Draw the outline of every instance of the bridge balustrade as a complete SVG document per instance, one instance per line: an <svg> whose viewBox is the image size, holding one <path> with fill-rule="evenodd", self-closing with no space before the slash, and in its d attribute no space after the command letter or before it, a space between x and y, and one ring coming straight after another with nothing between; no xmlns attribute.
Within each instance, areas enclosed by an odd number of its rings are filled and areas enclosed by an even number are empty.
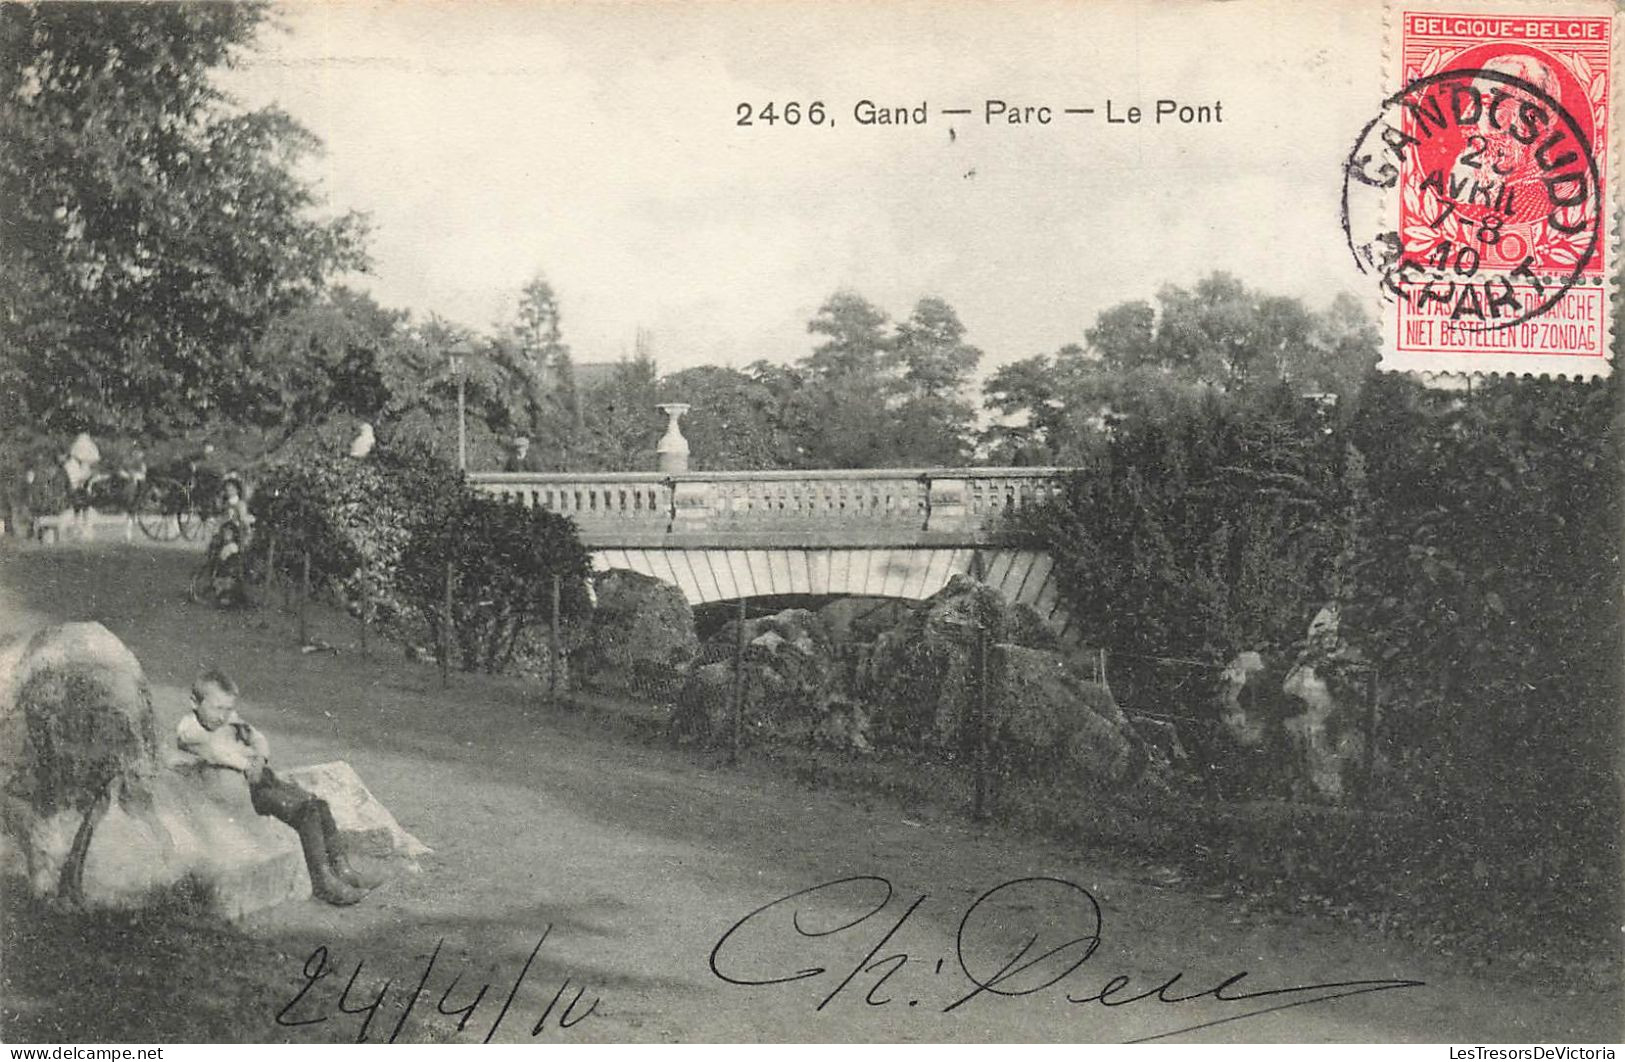
<svg viewBox="0 0 1625 1062"><path fill-rule="evenodd" d="M589 547L622 546L898 546L973 545L999 541L1004 517L1055 495L1063 468L960 468L936 469L789 470L664 474L657 472L611 473L473 473L468 478L476 488L572 517Z"/></svg>

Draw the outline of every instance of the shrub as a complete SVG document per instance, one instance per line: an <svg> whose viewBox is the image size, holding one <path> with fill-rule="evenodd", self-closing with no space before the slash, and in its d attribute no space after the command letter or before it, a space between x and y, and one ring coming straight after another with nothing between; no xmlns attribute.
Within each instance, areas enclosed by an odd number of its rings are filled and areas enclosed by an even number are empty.
<svg viewBox="0 0 1625 1062"><path fill-rule="evenodd" d="M561 615L565 620L579 617L590 607L584 584L591 566L571 520L546 510L465 490L414 531L401 555L397 587L423 622L439 654L453 644L464 670L500 671L512 661L520 636L527 627L550 618L553 578L559 579ZM448 568L451 582L451 629L445 627Z"/></svg>
<svg viewBox="0 0 1625 1062"><path fill-rule="evenodd" d="M1282 651L1296 642L1319 607L1346 594L1348 559L1363 493L1363 471L1356 453L1288 391L1253 404L1237 405L1212 401L1156 419L1142 417L1119 428L1096 461L1069 476L1059 498L1026 516L1022 528L1054 557L1057 582L1084 643L1126 653L1205 659L1221 665L1239 651Z"/></svg>
<svg viewBox="0 0 1625 1062"><path fill-rule="evenodd" d="M276 568L287 578L300 579L303 553L310 552L313 588L329 590L345 604L358 608L365 594L375 621L396 626L417 626L420 620L411 602L399 593L399 566L407 544L430 527L440 523L468 490L459 472L424 449L412 448L376 453L366 461L319 452L307 453L270 468L260 479L250 503L257 522L251 553L256 564L267 560L274 543Z"/></svg>
<svg viewBox="0 0 1625 1062"><path fill-rule="evenodd" d="M1431 393L1405 381L1380 381L1354 427L1369 458L1370 486L1377 510L1360 548L1359 589L1348 619L1381 669L1389 701L1386 737L1404 747L1433 750L1433 768L1447 770L1459 785L1517 785L1548 800L1554 790L1611 790L1620 693L1618 650L1621 635L1619 542L1622 464L1616 427L1614 385L1526 380L1482 382L1470 397Z"/></svg>
<svg viewBox="0 0 1625 1062"><path fill-rule="evenodd" d="M370 580L372 589L380 591L393 585L402 552L411 535L411 520L406 518L406 503L378 464L315 453L271 468L262 476L249 505L256 519L255 556L264 557L274 543L276 567L289 578L299 579L304 554L310 555L312 588L333 590L346 600L359 598L362 579Z"/></svg>

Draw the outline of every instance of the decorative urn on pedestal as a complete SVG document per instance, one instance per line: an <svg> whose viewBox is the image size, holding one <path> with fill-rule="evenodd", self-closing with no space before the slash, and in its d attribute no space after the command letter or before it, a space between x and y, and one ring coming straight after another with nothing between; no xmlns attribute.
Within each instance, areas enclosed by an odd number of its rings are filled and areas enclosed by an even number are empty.
<svg viewBox="0 0 1625 1062"><path fill-rule="evenodd" d="M667 428L656 449L659 469L662 473L673 474L687 472L689 467L689 443L680 431L680 417L691 408L689 404L679 403L666 403L656 406L669 417Z"/></svg>

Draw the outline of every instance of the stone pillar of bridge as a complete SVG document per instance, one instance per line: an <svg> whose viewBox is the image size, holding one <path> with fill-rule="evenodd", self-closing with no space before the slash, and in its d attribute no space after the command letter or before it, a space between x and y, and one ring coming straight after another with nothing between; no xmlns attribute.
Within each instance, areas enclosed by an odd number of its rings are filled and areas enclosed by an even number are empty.
<svg viewBox="0 0 1625 1062"><path fill-rule="evenodd" d="M676 403L667 403L656 406L669 417L666 431L657 446L658 467L661 472L669 474L686 473L689 469L689 444L681 432L679 422L681 416L691 408L688 404Z"/></svg>
<svg viewBox="0 0 1625 1062"><path fill-rule="evenodd" d="M928 517L926 529L930 531L949 531L962 529L968 526L971 518L967 481L960 477L939 477L931 476L928 485Z"/></svg>
<svg viewBox="0 0 1625 1062"><path fill-rule="evenodd" d="M673 483L671 521L668 529L673 532L693 532L702 530L709 524L713 494L712 483L683 479ZM667 403L656 406L668 416L667 430L657 445L658 468L661 472L670 475L679 475L689 471L689 445L680 428L680 417L691 408L689 404Z"/></svg>
<svg viewBox="0 0 1625 1062"><path fill-rule="evenodd" d="M694 532L703 530L709 525L713 506L714 483L704 480L685 480L674 482L672 498L673 512L669 530L673 532Z"/></svg>

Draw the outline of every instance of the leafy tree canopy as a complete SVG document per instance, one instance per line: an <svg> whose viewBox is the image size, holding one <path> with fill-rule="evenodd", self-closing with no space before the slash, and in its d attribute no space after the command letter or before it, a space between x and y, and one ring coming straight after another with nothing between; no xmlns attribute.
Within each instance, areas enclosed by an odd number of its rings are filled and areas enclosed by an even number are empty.
<svg viewBox="0 0 1625 1062"><path fill-rule="evenodd" d="M210 77L249 47L268 12L262 4L9 4L0 10L0 138L8 147L0 158L1 252L0 394L7 420L62 432L89 429L165 437L217 417L243 422L268 417L264 396L279 387L284 369L267 365L254 346L267 323L312 299L333 272L363 266L361 219L354 215L318 221L315 194L295 173L298 158L318 148L316 139L275 107L248 112L235 107Z"/></svg>
<svg viewBox="0 0 1625 1062"><path fill-rule="evenodd" d="M1129 301L1102 312L1085 335L1086 345L1068 345L1053 355L1040 355L1001 367L983 385L985 405L1004 419L984 436L992 460L1019 463L1073 463L1087 459L1115 426L1126 420L1189 413L1213 395L1232 403L1257 404L1283 385L1298 395L1332 395L1339 408L1352 408L1362 383L1377 361L1377 333L1358 302L1341 294L1323 311L1310 310L1299 299L1262 295L1225 273L1214 273L1190 289L1166 285L1155 302Z"/></svg>
<svg viewBox="0 0 1625 1062"><path fill-rule="evenodd" d="M831 295L808 324L808 332L825 338L802 363L809 373L822 377L869 376L881 371L883 359L890 345L885 329L888 319L885 313L855 292L843 290Z"/></svg>

